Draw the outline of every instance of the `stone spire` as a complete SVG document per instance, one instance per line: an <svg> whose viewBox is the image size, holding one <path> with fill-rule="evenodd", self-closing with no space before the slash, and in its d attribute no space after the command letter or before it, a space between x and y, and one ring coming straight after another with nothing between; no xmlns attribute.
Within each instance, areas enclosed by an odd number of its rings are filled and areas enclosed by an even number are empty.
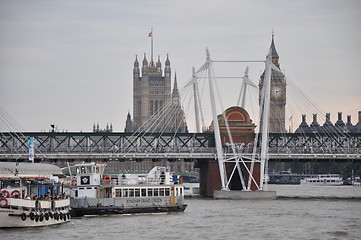
<svg viewBox="0 0 361 240"><path fill-rule="evenodd" d="M144 56L142 64L142 75L144 76L148 70L148 62L146 58L146 54L144 52Z"/></svg>
<svg viewBox="0 0 361 240"><path fill-rule="evenodd" d="M272 36L271 47L270 47L272 50L272 61L278 68L279 66L279 56L275 47L274 40L274 34L272 31Z"/></svg>
<svg viewBox="0 0 361 240"><path fill-rule="evenodd" d="M133 71L133 75L139 77L140 70L139 69L139 63L137 58L137 54L136 57L136 59L135 59Z"/></svg>
<svg viewBox="0 0 361 240"><path fill-rule="evenodd" d="M180 99L177 83L177 77L175 72L174 84L172 94L172 101L174 106L179 107L180 105Z"/></svg>

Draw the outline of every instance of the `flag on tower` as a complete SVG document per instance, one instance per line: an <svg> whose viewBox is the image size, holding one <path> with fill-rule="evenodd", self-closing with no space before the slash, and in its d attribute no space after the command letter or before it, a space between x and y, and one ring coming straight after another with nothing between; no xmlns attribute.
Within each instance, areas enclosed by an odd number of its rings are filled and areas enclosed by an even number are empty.
<svg viewBox="0 0 361 240"><path fill-rule="evenodd" d="M153 31L149 32L148 37L152 37L152 32Z"/></svg>

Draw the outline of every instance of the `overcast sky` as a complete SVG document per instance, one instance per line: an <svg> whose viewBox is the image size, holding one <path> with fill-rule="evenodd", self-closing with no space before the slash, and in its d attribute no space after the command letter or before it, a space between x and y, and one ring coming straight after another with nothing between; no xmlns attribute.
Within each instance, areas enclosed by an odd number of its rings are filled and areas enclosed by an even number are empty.
<svg viewBox="0 0 361 240"><path fill-rule="evenodd" d="M128 110L132 113L132 72L136 54L141 62L144 52L150 57L150 40L148 34L153 26L155 56L160 55L163 68L167 53L171 62L172 74L177 73L178 84L180 88L191 78L193 66L198 69L205 61L205 50L208 46L213 60L264 60L270 46L272 30L274 30L276 47L280 57L281 69L310 99L326 112L330 112L334 122L338 112L343 111L345 121L347 115L352 115L352 123L357 123L357 112L361 110L361 80L360 76L361 34L361 1L343 0L266 1L216 0L183 1L161 0L99 1L83 0L73 1L0 0L0 106L17 121L19 125L27 131L48 131L53 123L61 131L91 131L94 123L99 123L102 128L111 123L115 131L123 131ZM258 84L259 76L265 68L263 64L250 64L250 74L252 81ZM226 107L234 105L237 97L226 93L224 97ZM230 67L234 73L244 74L245 66L234 65ZM240 84L224 81L219 84L238 90ZM226 74L226 66L215 66L215 73ZM302 116L293 116L298 120Z"/></svg>

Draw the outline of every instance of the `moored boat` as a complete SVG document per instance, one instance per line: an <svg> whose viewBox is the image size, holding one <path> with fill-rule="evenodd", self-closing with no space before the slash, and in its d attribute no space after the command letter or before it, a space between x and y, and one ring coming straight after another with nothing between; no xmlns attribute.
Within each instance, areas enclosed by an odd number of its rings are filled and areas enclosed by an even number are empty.
<svg viewBox="0 0 361 240"><path fill-rule="evenodd" d="M61 185L57 176L53 174L62 174L61 169L55 166L49 164L27 163L6 163L0 163L0 228L21 227L29 227L48 226L68 222L70 219L70 201L65 195L61 193Z"/></svg>
<svg viewBox="0 0 361 240"><path fill-rule="evenodd" d="M93 163L75 164L76 174L72 181L72 186L69 186L71 195L71 212L72 216L98 215L115 214L148 213L171 212L181 212L185 210L187 205L184 202L184 190L183 185L173 181L171 174L167 171L165 167L155 167L147 174L111 174L113 175L104 174L105 164Z"/></svg>
<svg viewBox="0 0 361 240"><path fill-rule="evenodd" d="M338 174L318 174L320 175L315 175L308 177L305 178L301 180L301 184L313 185L330 186L338 186L343 185L343 181L342 177Z"/></svg>

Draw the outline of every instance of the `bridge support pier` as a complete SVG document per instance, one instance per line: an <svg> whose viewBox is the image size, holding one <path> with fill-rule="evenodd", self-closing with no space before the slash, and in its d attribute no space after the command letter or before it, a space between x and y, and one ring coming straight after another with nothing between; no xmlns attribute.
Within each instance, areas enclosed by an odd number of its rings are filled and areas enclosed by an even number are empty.
<svg viewBox="0 0 361 240"><path fill-rule="evenodd" d="M219 170L218 162L219 161L210 159L207 161L203 161L205 160L198 161L198 165L200 169L200 196L203 197L213 197L213 194L214 190L220 190L221 188L221 184Z"/></svg>
<svg viewBox="0 0 361 240"><path fill-rule="evenodd" d="M200 177L200 193L201 197L215 197L215 192L221 190L221 183L220 178L218 161L216 160L210 159L207 161L202 160L197 162L197 166L199 167ZM260 164L255 162L253 173L253 177L256 181L257 185L252 181L250 190L255 191L258 189L257 184L259 187L260 181L259 183L260 175ZM239 191L243 189L240 183L239 176L236 170L233 176L229 185L229 190ZM229 178L234 167L234 163L226 163L226 169L227 177ZM247 185L249 177L248 172L247 172L244 167L241 167L243 176L245 176L245 181ZM250 168L250 164L248 162L246 167Z"/></svg>

